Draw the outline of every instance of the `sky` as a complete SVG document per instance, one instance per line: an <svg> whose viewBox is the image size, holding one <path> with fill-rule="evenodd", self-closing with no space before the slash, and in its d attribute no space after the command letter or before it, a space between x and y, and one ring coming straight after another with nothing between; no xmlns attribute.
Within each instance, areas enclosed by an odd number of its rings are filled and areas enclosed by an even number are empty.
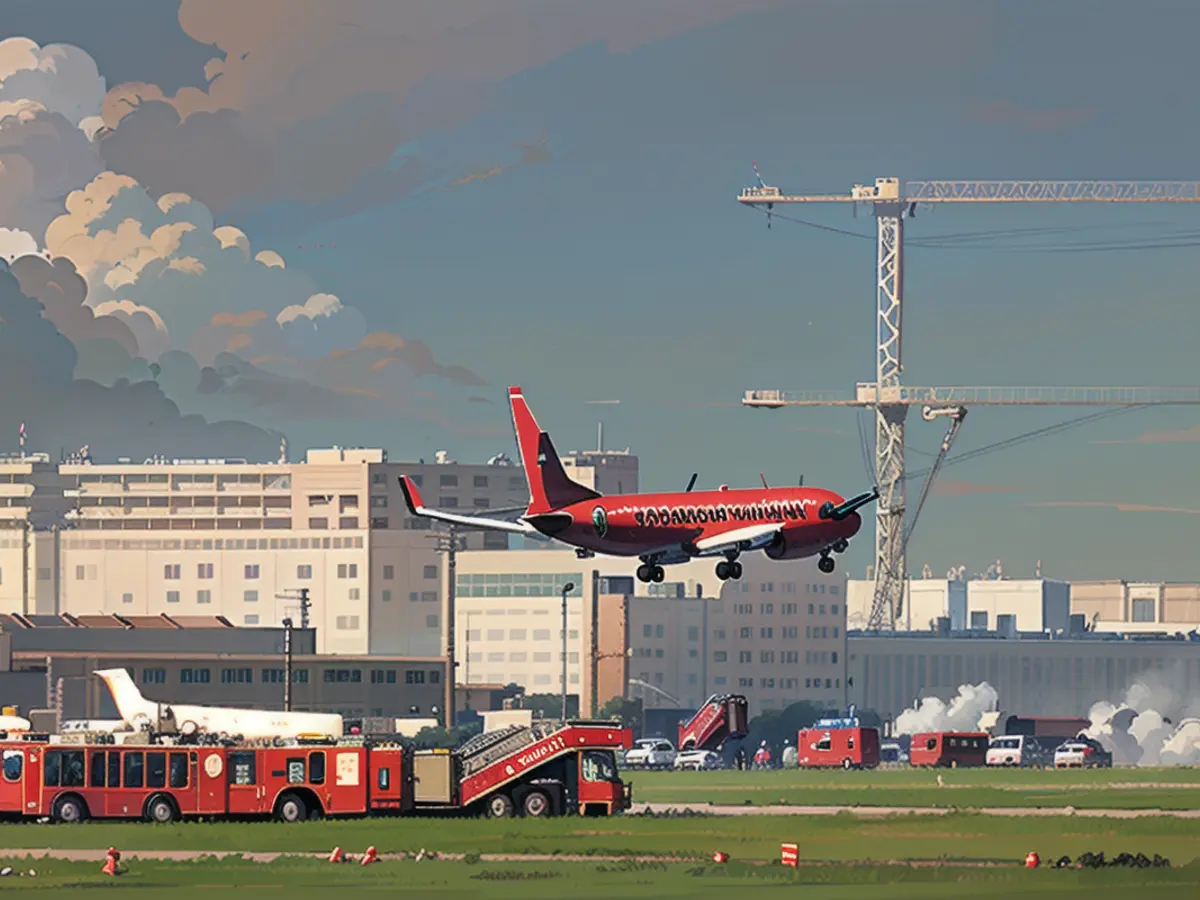
<svg viewBox="0 0 1200 900"><path fill-rule="evenodd" d="M599 421L607 443L639 454L643 489L682 489L694 470L701 486L808 483L852 494L870 486L854 409L749 410L739 403L746 389L851 391L875 374L874 221L843 206L791 208L772 224L735 201L755 173L787 192L841 192L883 176L916 179L1200 179L1190 53L1200 9L1178 2L1058 1L580 0L349 0L111 0L8 0L0 30L0 260L0 375L23 388L0 397L0 451L15 451L21 421L30 446L58 455L87 444L94 459L167 455L271 459L321 445L384 446L392 459L430 458L440 448L464 463L514 451L504 388L518 383L561 450L593 446ZM1019 205L922 209L906 224L904 380L913 385L1186 385L1200 383L1195 350L1200 323L1189 266L1200 245L1200 207ZM999 559L1006 575L1077 579L1200 580L1192 549L1200 507L1200 482L1193 475L1200 407L1127 411L945 467L908 545L911 571L982 570ZM967 452L1090 413L1092 409L975 407L953 451ZM911 414L909 470L926 468L945 428ZM871 559L871 521L842 560L860 578Z"/></svg>

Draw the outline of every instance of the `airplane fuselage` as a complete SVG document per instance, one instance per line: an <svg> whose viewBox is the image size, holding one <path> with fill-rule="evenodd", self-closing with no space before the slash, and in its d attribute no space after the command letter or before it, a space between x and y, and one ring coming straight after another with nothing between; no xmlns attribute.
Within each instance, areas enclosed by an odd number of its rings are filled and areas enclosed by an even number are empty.
<svg viewBox="0 0 1200 900"><path fill-rule="evenodd" d="M608 496L576 503L545 517L530 517L528 521L544 535L582 549L613 556L642 556L662 548L688 544L745 529L749 526L779 523L794 557L816 555L841 539L848 540L858 532L862 519L855 513L839 521L819 518L819 510L826 502L838 507L845 499L829 490L790 487Z"/></svg>

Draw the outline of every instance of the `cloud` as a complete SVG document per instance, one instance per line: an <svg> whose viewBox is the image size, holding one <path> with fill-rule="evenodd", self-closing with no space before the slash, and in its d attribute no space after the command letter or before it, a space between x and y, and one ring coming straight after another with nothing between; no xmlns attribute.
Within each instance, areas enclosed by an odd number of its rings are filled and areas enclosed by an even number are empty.
<svg viewBox="0 0 1200 900"><path fill-rule="evenodd" d="M782 0L663 0L649 7L624 3L565 2L554 4L522 0L500 6L480 0L350 0L335 4L319 0L182 0L178 18L185 33L216 51L204 70L205 88L186 87L169 97L153 84L129 83L114 87L105 98L99 146L109 168L144 182L154 194L183 190L221 212L240 199L253 196L260 202L288 199L315 205L352 192L362 204L416 187L408 167L390 168L394 151L424 132L447 130L480 111L494 82L549 62L583 45L601 40L615 53L744 13L788 5ZM500 173L487 166L455 177L474 181Z"/></svg>
<svg viewBox="0 0 1200 900"><path fill-rule="evenodd" d="M89 139L92 130L97 127L106 85L90 55L75 46L54 44L42 47L27 38L15 37L0 41L0 222L39 237L59 210L65 193L90 179L103 168L98 152Z"/></svg>
<svg viewBox="0 0 1200 900"><path fill-rule="evenodd" d="M64 44L53 44L42 47L28 38L14 37L0 41L0 104L25 100L35 102L62 115L74 126L80 126L87 118L99 115L106 85L92 57L78 47Z"/></svg>
<svg viewBox="0 0 1200 900"><path fill-rule="evenodd" d="M282 265L282 256L269 250L254 254L248 236L233 226L214 227L212 214L206 206L183 193L167 193L155 200L137 180L105 171L66 198L66 213L54 220L45 232L49 251L72 259L88 283L92 305L126 301L156 311L170 334L188 336L209 323L215 301L234 314L264 308L273 311L304 305L319 290L309 276ZM314 319L313 332L325 324Z"/></svg>
<svg viewBox="0 0 1200 900"><path fill-rule="evenodd" d="M1200 515L1200 510L1153 505L1094 501L1059 501L1022 504L1028 507L1082 508L1109 509L1121 512L1195 514Z"/></svg>
<svg viewBox="0 0 1200 900"><path fill-rule="evenodd" d="M178 456L212 456L239 455L251 459L274 459L280 436L244 422L209 422L200 416L183 415L153 380L119 380L111 386L73 378L80 352L45 313L41 302L24 294L16 275L0 270L0 378L19 389L0 392L0 421L7 423L27 422L30 448L55 451L89 445L96 459L112 459L122 455L142 457L156 453ZM15 425L0 440L0 444L16 450L17 437ZM116 342L92 340L88 344L120 347ZM68 288L60 299L64 305L74 296Z"/></svg>
<svg viewBox="0 0 1200 900"><path fill-rule="evenodd" d="M1025 488L1001 485L983 484L966 481L960 481L941 479L934 483L932 493L949 496L963 496L985 494L1008 493L1020 493L1025 492Z"/></svg>
<svg viewBox="0 0 1200 900"><path fill-rule="evenodd" d="M1041 132L1070 128L1085 122L1092 117L1092 111L1081 107L1067 107L1038 110L1024 108L1006 100L997 100L975 105L970 108L969 115L975 121L981 124L1003 126L1026 132Z"/></svg>
<svg viewBox="0 0 1200 900"><path fill-rule="evenodd" d="M11 229L4 227L0 227L0 260L11 263L16 257L34 254L38 253L38 243L29 233L16 229Z"/></svg>
<svg viewBox="0 0 1200 900"><path fill-rule="evenodd" d="M1110 444L1114 445L1127 444L1182 443L1200 442L1200 426L1183 429L1171 430L1149 431L1134 439L1116 440L1096 440L1090 442L1094 444Z"/></svg>

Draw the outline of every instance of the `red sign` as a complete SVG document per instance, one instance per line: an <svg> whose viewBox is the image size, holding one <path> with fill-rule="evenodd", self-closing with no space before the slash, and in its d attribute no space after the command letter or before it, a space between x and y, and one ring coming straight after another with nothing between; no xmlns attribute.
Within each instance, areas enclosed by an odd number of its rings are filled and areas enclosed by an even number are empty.
<svg viewBox="0 0 1200 900"><path fill-rule="evenodd" d="M781 843L781 861L782 865L798 868L798 846L794 843Z"/></svg>

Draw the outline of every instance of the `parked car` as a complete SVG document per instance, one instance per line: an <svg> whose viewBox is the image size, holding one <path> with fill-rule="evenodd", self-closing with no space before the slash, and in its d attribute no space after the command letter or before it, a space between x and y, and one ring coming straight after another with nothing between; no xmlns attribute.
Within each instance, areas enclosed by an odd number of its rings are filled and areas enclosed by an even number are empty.
<svg viewBox="0 0 1200 900"><path fill-rule="evenodd" d="M690 750L677 753L673 766L676 770L707 770L723 768L723 761L721 755L708 750Z"/></svg>
<svg viewBox="0 0 1200 900"><path fill-rule="evenodd" d="M670 741L660 738L638 740L632 748L625 753L624 764L631 768L670 768L674 763L677 755L674 746Z"/></svg>
<svg viewBox="0 0 1200 900"><path fill-rule="evenodd" d="M986 754L986 766L1035 766L1045 764L1045 755L1039 743L1028 735L1006 735L992 738Z"/></svg>
<svg viewBox="0 0 1200 900"><path fill-rule="evenodd" d="M1108 751L1095 739L1083 737L1079 737L1065 742L1056 749L1054 756L1054 768L1089 768L1112 767L1112 754Z"/></svg>

